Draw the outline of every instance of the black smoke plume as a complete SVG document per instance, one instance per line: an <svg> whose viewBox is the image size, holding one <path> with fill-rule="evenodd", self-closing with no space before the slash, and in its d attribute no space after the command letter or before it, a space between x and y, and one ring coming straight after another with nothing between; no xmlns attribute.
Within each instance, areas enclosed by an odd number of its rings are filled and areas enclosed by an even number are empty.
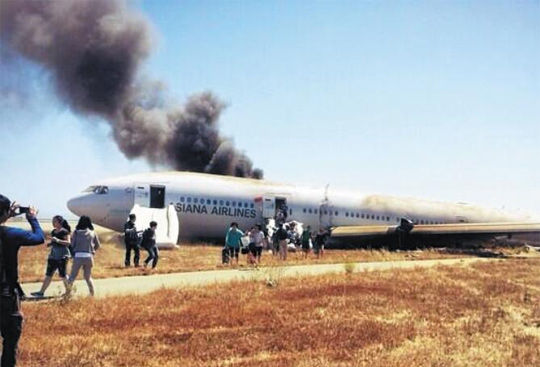
<svg viewBox="0 0 540 367"><path fill-rule="evenodd" d="M151 163L170 166L176 169L246 177L262 178L262 170L253 169L251 160L235 148L232 141L222 136L218 128L219 117L225 106L216 96L209 92L192 95L184 106L165 104L163 83L142 81L139 74L140 66L150 53L152 42L152 27L143 15L127 6L125 0L1 0L0 5L0 23L2 50L2 58L14 51L20 55L42 66L49 72L56 91L60 98L77 114L100 116L111 125L113 138L124 155L129 158L144 158Z"/></svg>

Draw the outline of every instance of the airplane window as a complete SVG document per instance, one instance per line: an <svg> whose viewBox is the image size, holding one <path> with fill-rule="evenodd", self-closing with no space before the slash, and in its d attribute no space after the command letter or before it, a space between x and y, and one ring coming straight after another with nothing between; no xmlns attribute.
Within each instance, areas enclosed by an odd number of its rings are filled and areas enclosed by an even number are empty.
<svg viewBox="0 0 540 367"><path fill-rule="evenodd" d="M364 218L364 214L362 212L361 217L362 218Z"/></svg>
<svg viewBox="0 0 540 367"><path fill-rule="evenodd" d="M209 199L207 199L206 202L207 205L210 205L211 204L211 200Z"/></svg>
<svg viewBox="0 0 540 367"><path fill-rule="evenodd" d="M314 214L318 214L318 209L314 209Z"/></svg>
<svg viewBox="0 0 540 367"><path fill-rule="evenodd" d="M378 217L377 215L376 220L379 220L379 216Z"/></svg>
<svg viewBox="0 0 540 367"><path fill-rule="evenodd" d="M289 209L289 214L292 215L292 209Z"/></svg>
<svg viewBox="0 0 540 367"><path fill-rule="evenodd" d="M303 208L303 213L306 213L306 208Z"/></svg>
<svg viewBox="0 0 540 367"><path fill-rule="evenodd" d="M328 213L327 209L326 211L325 209L324 214L327 215Z"/></svg>
<svg viewBox="0 0 540 367"><path fill-rule="evenodd" d="M312 214L310 213L312 213L312 209L310 209L312 208L308 209L308 213Z"/></svg>
<svg viewBox="0 0 540 367"><path fill-rule="evenodd" d="M96 188L96 186L91 186L87 187L84 191L83 189L83 192L94 192L94 191Z"/></svg>
<svg viewBox="0 0 540 367"><path fill-rule="evenodd" d="M191 197L187 197L187 202L190 203L191 203Z"/></svg>
<svg viewBox="0 0 540 367"><path fill-rule="evenodd" d="M375 219L375 215L371 215L371 219Z"/></svg>
<svg viewBox="0 0 540 367"><path fill-rule="evenodd" d="M390 217L388 215L386 218L387 221L390 221Z"/></svg>
<svg viewBox="0 0 540 367"><path fill-rule="evenodd" d="M347 211L345 214L346 217L349 217L349 213Z"/></svg>
<svg viewBox="0 0 540 367"><path fill-rule="evenodd" d="M219 202L222 207L224 205L224 201L222 200L219 201Z"/></svg>
<svg viewBox="0 0 540 367"><path fill-rule="evenodd" d="M339 214L339 212L337 211L335 211L335 215L338 216Z"/></svg>
<svg viewBox="0 0 540 367"><path fill-rule="evenodd" d="M217 200L213 200L213 205L217 205Z"/></svg>
<svg viewBox="0 0 540 367"><path fill-rule="evenodd" d="M194 203L198 203L198 198L194 198L193 201Z"/></svg>
<svg viewBox="0 0 540 367"><path fill-rule="evenodd" d="M234 201L232 201L232 206L235 207L236 206L236 202Z"/></svg>
<svg viewBox="0 0 540 367"><path fill-rule="evenodd" d="M228 201L226 201L226 206L229 206L230 204L230 202Z"/></svg>
<svg viewBox="0 0 540 367"><path fill-rule="evenodd" d="M182 196L181 198L180 196L180 202L182 202L182 204L185 200L186 199Z"/></svg>
<svg viewBox="0 0 540 367"><path fill-rule="evenodd" d="M244 207L247 208L248 208L248 203L244 203Z"/></svg>
<svg viewBox="0 0 540 367"><path fill-rule="evenodd" d="M251 208L254 208L254 204L252 202L250 205Z"/></svg>
<svg viewBox="0 0 540 367"><path fill-rule="evenodd" d="M106 194L110 191L109 190L108 186L90 186L84 190L82 191L85 192L92 192L96 194Z"/></svg>

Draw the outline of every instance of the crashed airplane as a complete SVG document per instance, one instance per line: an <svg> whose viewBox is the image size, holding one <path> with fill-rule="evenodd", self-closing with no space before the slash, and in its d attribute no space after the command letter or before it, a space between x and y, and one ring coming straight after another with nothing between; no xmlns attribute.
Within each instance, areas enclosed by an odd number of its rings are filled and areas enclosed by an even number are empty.
<svg viewBox="0 0 540 367"><path fill-rule="evenodd" d="M461 203L449 203L333 190L327 187L318 189L275 183L263 180L187 172L164 172L140 174L111 179L91 185L79 195L68 201L68 208L76 215L88 215L99 225L117 231L122 231L124 222L130 213L137 214L140 230L151 220L158 221L157 241L161 246L176 245L181 239L214 238L222 239L230 223L234 221L239 223L240 228L249 228L255 224L262 224L273 217L286 204L288 219L297 221L316 229L323 228L331 231L331 243L336 246L385 246L390 248L420 246L453 246L470 242L506 239L540 242L540 219L536 218L515 216L505 212Z"/></svg>

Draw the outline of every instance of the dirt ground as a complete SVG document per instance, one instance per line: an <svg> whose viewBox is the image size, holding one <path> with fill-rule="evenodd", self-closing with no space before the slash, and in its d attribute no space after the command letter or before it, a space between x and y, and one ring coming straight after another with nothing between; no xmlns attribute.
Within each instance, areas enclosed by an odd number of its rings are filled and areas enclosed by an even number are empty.
<svg viewBox="0 0 540 367"><path fill-rule="evenodd" d="M467 266L441 266L433 268L319 276L294 279L276 278L273 282L263 281L223 284L195 289L160 290L145 296L131 296L24 304L26 319L20 354L22 366L164 367L175 366L352 366L387 367L398 366L481 367L508 366L525 367L540 365L540 259L507 259Z"/></svg>

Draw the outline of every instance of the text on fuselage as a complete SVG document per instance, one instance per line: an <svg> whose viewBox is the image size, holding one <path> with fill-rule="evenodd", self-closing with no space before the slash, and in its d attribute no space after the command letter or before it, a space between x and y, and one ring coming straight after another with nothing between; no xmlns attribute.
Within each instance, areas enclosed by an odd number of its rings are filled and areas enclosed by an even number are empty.
<svg viewBox="0 0 540 367"><path fill-rule="evenodd" d="M217 206L209 207L204 204L188 204L177 202L175 206L176 211L180 213L187 213L208 214L213 215L235 217L254 218L256 217L256 213L255 209L243 208L236 208L224 206Z"/></svg>

